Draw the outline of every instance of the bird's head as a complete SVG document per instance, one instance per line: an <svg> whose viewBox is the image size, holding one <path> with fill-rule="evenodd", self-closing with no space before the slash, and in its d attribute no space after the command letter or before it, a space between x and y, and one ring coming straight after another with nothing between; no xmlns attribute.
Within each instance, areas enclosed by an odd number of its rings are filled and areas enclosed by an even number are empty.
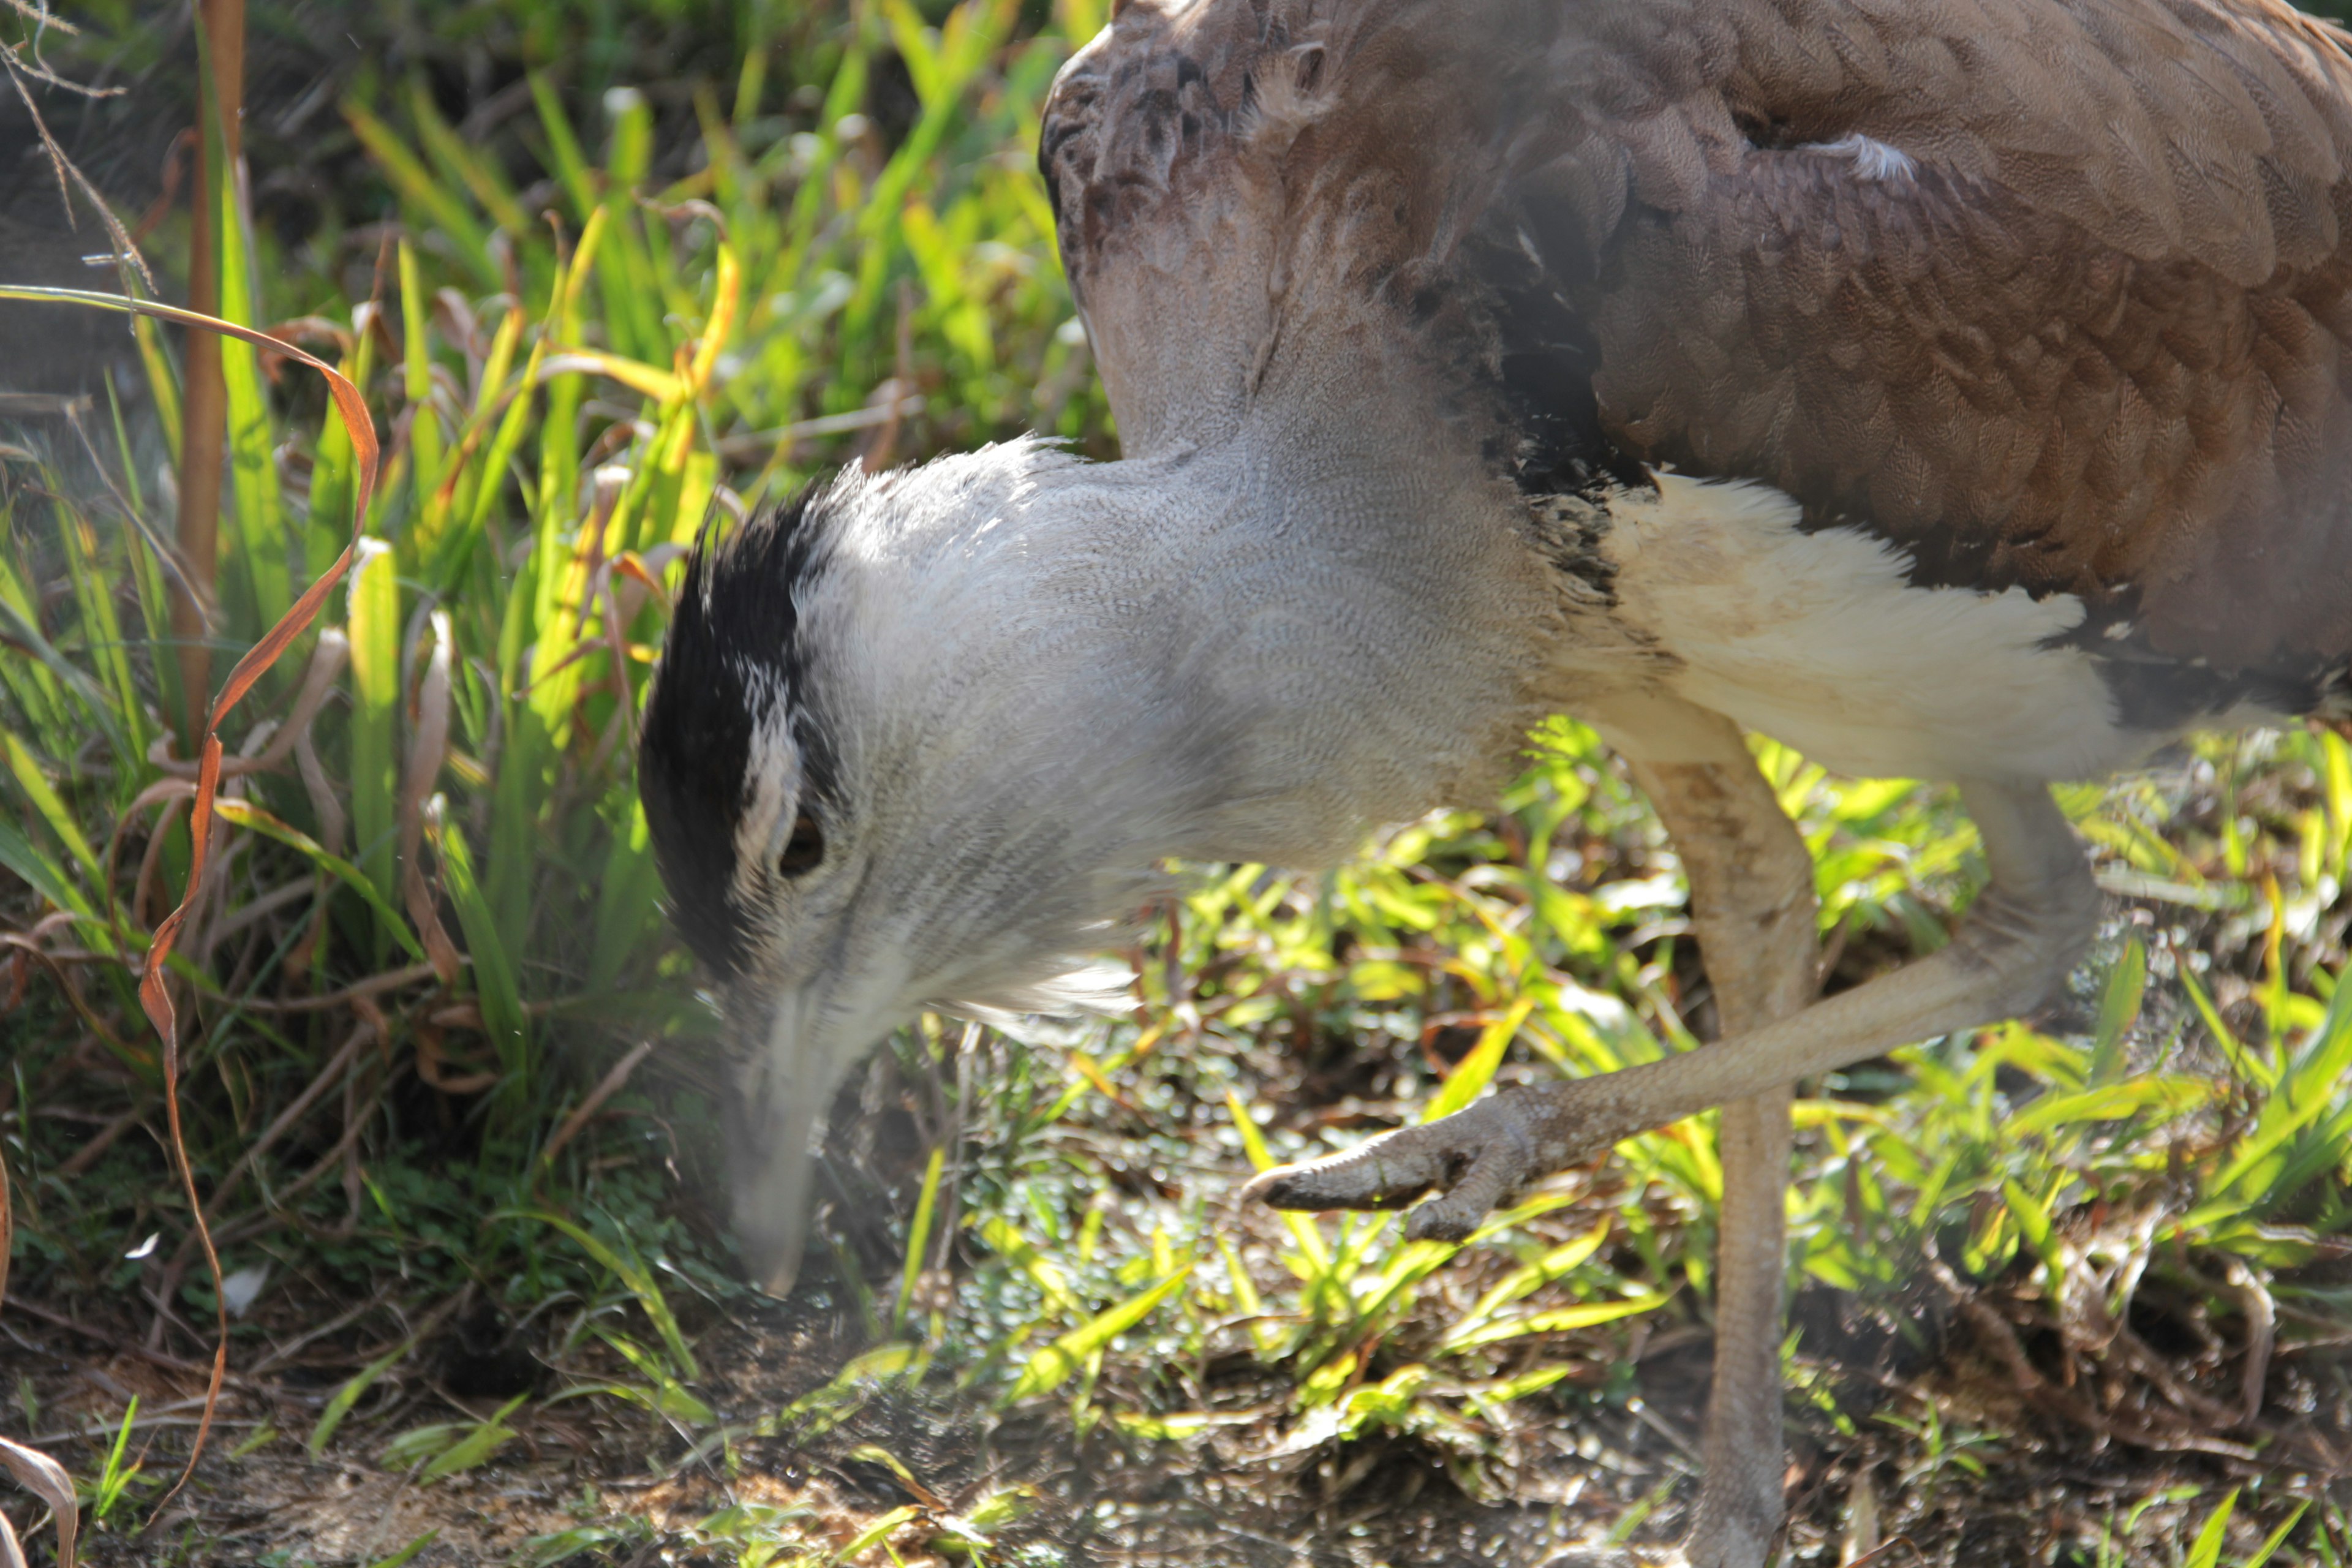
<svg viewBox="0 0 2352 1568"><path fill-rule="evenodd" d="M845 1073L877 1042L923 1008L1008 1014L1117 1005L1126 976L1087 963L1169 884L1168 859L1316 866L1338 860L1372 826L1482 794L1516 755L1557 596L1510 504L1475 473L1450 484L1448 464L1344 450L1286 471L1259 460L1251 443L1110 464L1084 463L1025 439L877 477L853 471L694 552L644 716L638 777L653 847L680 929L723 987L735 1061L727 1120L735 1228L755 1281L779 1293L792 1283L809 1219L813 1136Z"/></svg>
<svg viewBox="0 0 2352 1568"><path fill-rule="evenodd" d="M1126 976L1087 963L1117 921L1147 902L1168 825L1153 813L1163 789L1108 790L1126 811L1077 810L1073 796L1113 782L1102 716L1116 712L1121 730L1151 722L1155 703L1103 649L1112 576L1082 569L1048 534L1102 504L1084 476L1101 471L1026 441L881 477L850 471L693 552L645 713L637 769L649 836L679 929L722 988L733 1076L726 1115L734 1225L754 1282L781 1295L793 1280L812 1206L812 1142L841 1079L873 1045L921 1009L1063 1011L1115 997Z"/></svg>

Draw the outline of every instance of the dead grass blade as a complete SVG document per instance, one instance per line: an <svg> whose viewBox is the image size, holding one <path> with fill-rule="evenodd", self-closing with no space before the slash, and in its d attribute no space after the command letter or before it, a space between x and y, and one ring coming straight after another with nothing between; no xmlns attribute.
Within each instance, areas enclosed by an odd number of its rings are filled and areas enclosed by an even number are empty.
<svg viewBox="0 0 2352 1568"><path fill-rule="evenodd" d="M446 986L455 983L463 959L438 918L437 903L423 875L419 857L426 804L446 758L451 692L451 625L446 612L435 611L430 617L433 646L419 689L412 742L403 772L397 817L397 859L402 868L404 902L439 980Z"/></svg>
<svg viewBox="0 0 2352 1568"><path fill-rule="evenodd" d="M352 1032L342 1046L313 1079L243 1152L215 1188L209 1205L215 1216L256 1161L299 1121L355 1061L362 1047L378 1035L375 1025L363 1019Z"/></svg>
<svg viewBox="0 0 2352 1568"><path fill-rule="evenodd" d="M283 1000L256 997L244 999L241 1005L250 1012L271 1014L293 1014L331 1010L428 979L438 978L436 967L431 962L419 962L398 969L383 972L331 993Z"/></svg>
<svg viewBox="0 0 2352 1568"><path fill-rule="evenodd" d="M604 1074L580 1106L566 1118L539 1156L542 1168L552 1163L556 1156L593 1118L607 1100L625 1085L635 1069L655 1047L653 1039L641 1040Z"/></svg>
<svg viewBox="0 0 2352 1568"><path fill-rule="evenodd" d="M68 1471L43 1453L10 1439L0 1437L0 1461L23 1487L37 1495L52 1510L58 1539L58 1568L72 1568L79 1524L75 1487ZM10 1562L21 1568L24 1561L12 1530L0 1518L0 1549L10 1554L0 1562Z"/></svg>
<svg viewBox="0 0 2352 1568"><path fill-rule="evenodd" d="M223 757L220 775L228 778L273 771L307 739L311 723L333 690L350 655L347 638L322 633L305 671L304 680L285 720L271 734L263 750L250 756ZM195 777L198 764L169 755L163 737L159 737L147 760L163 773L184 781Z"/></svg>
<svg viewBox="0 0 2352 1568"><path fill-rule="evenodd" d="M2257 1274L2242 1259L2231 1256L2225 1260L2225 1276L2242 1301L2247 1325L2247 1342L2241 1384L2241 1426L2254 1427L2262 1416L2268 1374L2275 1341L2275 1308L2272 1295Z"/></svg>

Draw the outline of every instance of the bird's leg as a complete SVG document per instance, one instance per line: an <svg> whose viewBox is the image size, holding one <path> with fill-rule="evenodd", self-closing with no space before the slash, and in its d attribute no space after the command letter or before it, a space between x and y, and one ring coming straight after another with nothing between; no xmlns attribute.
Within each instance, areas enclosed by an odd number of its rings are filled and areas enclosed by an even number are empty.
<svg viewBox="0 0 2352 1568"><path fill-rule="evenodd" d="M1725 1197L1719 1241L1717 1347L1701 1498L1690 1539L1672 1561L1694 1568L1760 1568L1782 1512L1779 1344L1790 1084L1891 1047L2032 1009L2051 997L2079 957L2095 926L2097 895L2080 846L2042 787L1967 784L1962 795L1985 842L1993 878L1948 948L1837 997L1806 1006L1816 980L1811 861L1728 723L1701 715L1717 728L1711 743L1695 721L1684 722L1673 762L1636 761L1636 772L1670 830L1691 882L1695 916L1727 1039L1699 1050L1590 1079L1504 1090L1453 1118L1378 1137L1349 1153L1263 1173L1249 1190L1280 1207L1395 1206L1433 1188L1444 1194L1412 1215L1409 1237L1463 1239L1490 1208L1528 1181L1595 1157L1622 1138L1720 1104ZM1633 1568L1633 1557L1609 1553L1564 1559L1558 1567Z"/></svg>
<svg viewBox="0 0 2352 1568"><path fill-rule="evenodd" d="M1433 1188L1444 1194L1412 1215L1409 1237L1462 1240L1487 1211L1525 1183L1596 1156L1623 1137L1720 1104L1725 1197L1719 1241L1717 1354L1705 1447L1706 1479L1691 1535L1670 1562L1691 1568L1760 1568L1782 1514L1779 1341L1790 1084L1888 1048L2031 1009L2048 1000L2078 959L2095 923L2096 892L2078 842L2042 787L1965 784L1962 795L1984 841L1993 877L1949 947L1855 990L1807 1007L1816 979L1811 861L1728 722L1675 704L1664 756L1644 756L1641 740L1656 726L1610 726L1673 835L1691 882L1694 911L1727 1038L1712 1047L1570 1084L1507 1089L1449 1119L1380 1137L1346 1154L1264 1173L1249 1191L1284 1207L1398 1206ZM1561 1560L1555 1568L1634 1568L1634 1557L1611 1552Z"/></svg>
<svg viewBox="0 0 2352 1568"><path fill-rule="evenodd" d="M1802 1009L1816 991L1818 906L1811 856L1732 723L1696 710L1677 716L1671 761L1645 756L1657 724L1608 726L1609 738L1632 757L1637 779L1672 837L1691 888L1691 906L1722 1032L1736 1037ZM1760 1568L1780 1521L1782 1458L1780 1353L1790 1092L1784 1085L1723 1107L1718 1135L1724 1189L1717 1235L1715 1354L1703 1449L1704 1480L1692 1529L1674 1563L1683 1568ZM1635 1568L1638 1558L1606 1548L1557 1558L1549 1568Z"/></svg>
<svg viewBox="0 0 2352 1568"><path fill-rule="evenodd" d="M1780 1345L1786 1189L1790 1147L1790 1088L1786 1082L1722 1108L1718 1134L1724 1189L1717 1235L1716 1328L1711 1391L1703 1444L1704 1479L1694 1525L1683 1547L1692 1568L1760 1568L1782 1512ZM1713 757L1650 763L1635 752L1634 773L1665 826L1686 871L1695 923L1723 1036L1735 1039L1803 1009L1817 992L1818 905L1811 857L1732 723L1715 718Z"/></svg>
<svg viewBox="0 0 2352 1568"><path fill-rule="evenodd" d="M1948 947L1865 984L1706 1048L1582 1079L1507 1089L1447 1119L1381 1135L1346 1153L1262 1173L1245 1192L1282 1208L1397 1207L1433 1189L1443 1194L1415 1209L1405 1228L1410 1238L1464 1239L1491 1208L1530 1180L1595 1159L1625 1137L1916 1041L2031 1011L2054 996L2095 931L2098 896L2082 849L2046 790L2039 785L1963 783L1962 796L1985 844L1992 877Z"/></svg>

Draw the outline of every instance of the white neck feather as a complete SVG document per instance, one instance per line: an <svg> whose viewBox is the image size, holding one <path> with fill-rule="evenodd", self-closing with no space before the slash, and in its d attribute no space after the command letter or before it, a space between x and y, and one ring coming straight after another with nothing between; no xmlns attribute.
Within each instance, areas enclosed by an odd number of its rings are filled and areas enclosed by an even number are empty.
<svg viewBox="0 0 2352 1568"><path fill-rule="evenodd" d="M1561 619L1558 593L1510 493L1455 459L1401 460L1399 443L1324 427L1096 466L1026 440L841 487L833 562L803 610L849 777L876 796L851 807L869 822L919 825L934 842L890 862L920 867L929 888L964 888L975 907L938 916L961 922L1010 913L1066 927L1050 940L1092 947L1086 928L1130 908L1163 857L1313 866L1344 857L1371 826L1486 795L1512 769Z"/></svg>

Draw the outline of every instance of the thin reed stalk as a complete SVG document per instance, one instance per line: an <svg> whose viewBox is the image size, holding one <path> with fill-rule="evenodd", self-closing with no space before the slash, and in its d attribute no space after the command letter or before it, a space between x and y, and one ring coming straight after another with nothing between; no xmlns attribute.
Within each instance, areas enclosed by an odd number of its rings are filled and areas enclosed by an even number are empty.
<svg viewBox="0 0 2352 1568"><path fill-rule="evenodd" d="M217 574L219 510L226 455L226 392L221 340L208 332L188 337L184 353L183 418L176 540L188 577L172 595L172 629L177 642L182 702L179 719L183 755L193 755L203 729L210 686L210 635ZM188 273L188 309L207 316L220 313L220 231L225 193L234 191L241 142L245 16L244 0L198 0L197 26L205 68L201 73Z"/></svg>

